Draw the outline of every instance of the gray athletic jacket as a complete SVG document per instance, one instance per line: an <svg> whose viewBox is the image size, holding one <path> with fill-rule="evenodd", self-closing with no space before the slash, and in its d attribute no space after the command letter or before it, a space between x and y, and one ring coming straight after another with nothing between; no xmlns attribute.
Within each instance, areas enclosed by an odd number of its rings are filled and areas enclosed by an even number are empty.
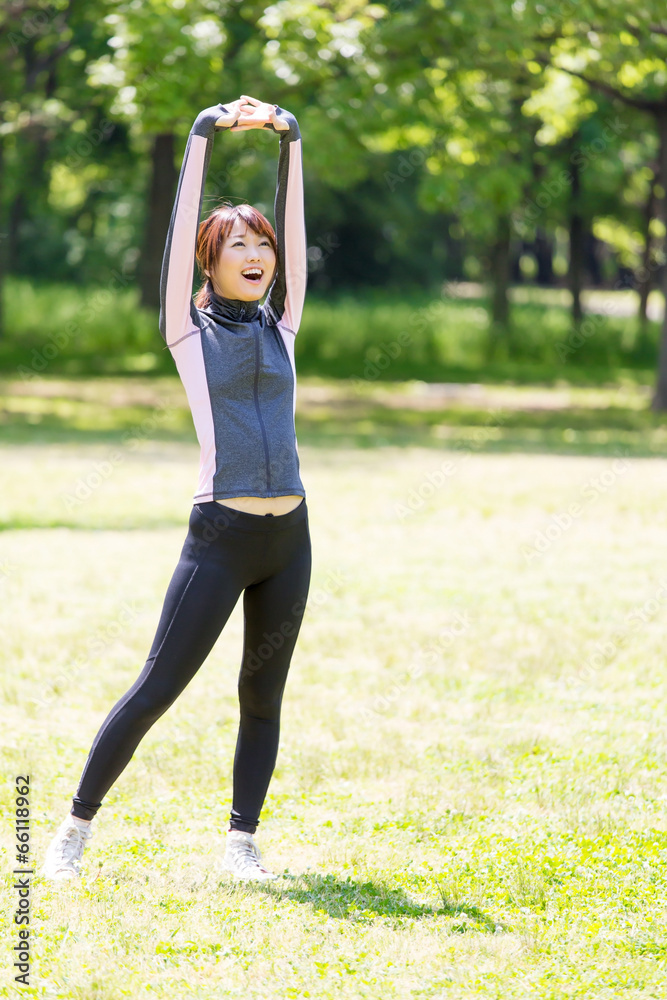
<svg viewBox="0 0 667 1000"><path fill-rule="evenodd" d="M300 473L294 421L296 398L294 343L301 319L307 276L300 128L294 116L279 107L278 112L290 125L289 131L278 131L270 124L264 125L281 137L274 213L277 242L276 272L264 304L224 298L214 293L210 305L200 311L194 304L192 293L196 241L206 177L212 151L214 132L229 130L214 123L227 109L222 103L200 112L191 128L184 155L163 258L160 288L160 331L171 352L186 392L201 450L199 480L194 499L199 502L241 496L273 497L292 494L306 496Z"/></svg>

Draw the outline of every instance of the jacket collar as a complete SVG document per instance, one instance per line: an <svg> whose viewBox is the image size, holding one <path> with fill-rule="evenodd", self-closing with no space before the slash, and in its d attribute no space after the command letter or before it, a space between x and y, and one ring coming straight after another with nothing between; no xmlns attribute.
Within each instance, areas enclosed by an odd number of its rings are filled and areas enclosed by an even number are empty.
<svg viewBox="0 0 667 1000"><path fill-rule="evenodd" d="M248 322L256 318L259 312L259 299L247 301L227 298L219 295L210 289L210 303L201 311L221 321L228 320L239 322Z"/></svg>

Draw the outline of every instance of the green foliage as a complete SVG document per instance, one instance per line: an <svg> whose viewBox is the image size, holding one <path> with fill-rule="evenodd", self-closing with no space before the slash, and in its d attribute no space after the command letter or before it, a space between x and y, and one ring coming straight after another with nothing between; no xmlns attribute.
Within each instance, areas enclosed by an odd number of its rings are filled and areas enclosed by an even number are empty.
<svg viewBox="0 0 667 1000"><path fill-rule="evenodd" d="M558 239L559 276L567 266L567 234L574 219L598 251L571 255L586 284L637 283L641 274L655 280L664 257L664 224L657 221L667 180L659 177L660 110L667 90L664 12L655 0L635 12L620 2L532 5L491 0L481 8L457 3L347 0L343 3L182 0L99 0L72 6L57 0L46 14L31 3L2 9L0 27L10 40L8 58L0 68L3 97L0 137L0 233L0 272L82 284L111 284L115 273L144 276L142 301L148 301L140 248L148 246L150 155L155 134L174 134L177 164L191 124L200 108L247 92L281 104L297 114L304 137L306 214L314 291L327 295L369 287L426 294L443 280L468 278L490 284L497 358L551 364L566 321L553 315L535 325L546 334L541 347L528 309L507 320L508 284L523 280L542 245L541 283L551 283L554 236ZM275 177L275 136L248 134L216 143L204 205L206 211L221 197L252 201L271 216ZM629 364L655 357L655 330L649 326L638 343L629 323L609 323L577 353L581 364ZM452 329L415 342L410 364L441 369L455 358L480 356L480 328L462 309ZM307 332L301 342L304 362L358 366L372 345L362 329L353 351L338 345L328 360ZM103 333L79 337L82 356L113 348L113 338ZM129 352L151 353L148 336L128 329ZM13 356L17 333L8 328L3 357ZM370 313L370 329L385 322Z"/></svg>
<svg viewBox="0 0 667 1000"><path fill-rule="evenodd" d="M173 364L162 346L155 313L138 306L138 292L118 276L108 286L79 289L61 283L36 286L26 280L10 278L6 291L5 308L9 332L0 343L0 359L5 370L18 370L25 379L46 372L150 370Z"/></svg>
<svg viewBox="0 0 667 1000"><path fill-rule="evenodd" d="M368 290L362 295L308 295L296 346L297 364L300 372L366 380L416 378L431 381L477 379L486 371L489 343L488 299L463 299L415 292L398 295L379 290ZM9 279L5 305L10 333L0 344L0 364L5 372L19 371L25 379L43 373L138 372L173 373L174 363L159 334L157 313L139 308L137 290L118 283L106 287L79 289L61 284L36 286L25 280ZM655 363L659 328L653 322L641 336L633 317L620 315L620 298L605 301L606 314L590 314L581 332L573 329L567 307L541 304L539 292L530 300L515 304L505 351L490 370L497 376L504 366L514 375L517 366L527 365L526 378L534 377L538 368L554 377L585 379L588 368L594 381L617 368L649 368Z"/></svg>

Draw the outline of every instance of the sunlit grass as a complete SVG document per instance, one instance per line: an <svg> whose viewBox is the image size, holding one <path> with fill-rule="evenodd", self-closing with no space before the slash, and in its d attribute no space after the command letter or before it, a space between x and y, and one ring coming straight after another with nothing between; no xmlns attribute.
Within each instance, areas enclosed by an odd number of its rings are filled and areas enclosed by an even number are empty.
<svg viewBox="0 0 667 1000"><path fill-rule="evenodd" d="M387 998L661 997L664 993L666 860L665 553L667 542L667 462L640 453L640 443L660 425L636 423L642 391L631 387L614 397L618 414L606 415L595 395L571 400L597 432L607 430L610 450L627 433L637 449L625 463L589 442L580 454L551 452L544 428L518 392L496 389L509 420L534 415L535 451L527 455L510 436L502 453L474 439L432 440L425 398L415 386L392 393L380 384L364 395L316 381L304 383L299 421L301 467L308 498L314 558L311 596L285 694L280 756L257 836L266 861L284 876L272 886L233 885L216 870L230 801L243 621L239 604L211 656L184 693L148 734L100 809L80 885L55 885L33 878L34 996L83 999L132 997ZM98 726L141 670L185 532L198 461L190 427L178 417L121 440L164 400L181 413L174 383L120 382L42 386L42 424L28 428L11 409L0 454L0 634L2 638L4 910L12 914L12 792L14 776L28 769L32 784L32 831L36 862L65 813ZM383 447L360 447L333 428L349 420L353 397L371 426L365 445L389 435ZM482 400L447 401L446 426L456 434L485 410ZM568 423L556 395L543 391L541 412ZM328 405L330 444L318 433L314 413ZM412 413L416 443L401 440L400 420ZM6 921L2 945L10 956L16 929ZM33 399L5 384L2 399ZM12 971L6 961L0 982L9 991ZM52 415L64 399L74 408ZM91 491L78 501L78 483Z"/></svg>
<svg viewBox="0 0 667 1000"><path fill-rule="evenodd" d="M437 449L444 446L485 451L542 450L582 454L625 453L639 455L664 454L667 443L667 418L650 409L652 384L629 377L597 387L560 384L554 387L501 384L428 383L417 380L401 382L355 378L336 380L302 374L297 392L297 435L300 442L317 446L335 444L369 447L381 445L419 445ZM113 454L117 444L126 446L128 454L140 453L146 439L191 442L195 436L184 390L177 376L80 379L46 376L30 380L0 379L0 433L5 442L108 442Z"/></svg>

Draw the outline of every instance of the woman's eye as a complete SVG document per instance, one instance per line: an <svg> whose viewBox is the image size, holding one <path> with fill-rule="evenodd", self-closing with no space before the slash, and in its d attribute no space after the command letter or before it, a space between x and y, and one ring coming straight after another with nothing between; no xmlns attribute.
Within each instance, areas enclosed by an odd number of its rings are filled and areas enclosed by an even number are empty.
<svg viewBox="0 0 667 1000"><path fill-rule="evenodd" d="M241 240L236 240L230 245L233 246L243 246L245 245L243 241ZM266 240L262 240L259 245L263 245L270 246L270 241Z"/></svg>

